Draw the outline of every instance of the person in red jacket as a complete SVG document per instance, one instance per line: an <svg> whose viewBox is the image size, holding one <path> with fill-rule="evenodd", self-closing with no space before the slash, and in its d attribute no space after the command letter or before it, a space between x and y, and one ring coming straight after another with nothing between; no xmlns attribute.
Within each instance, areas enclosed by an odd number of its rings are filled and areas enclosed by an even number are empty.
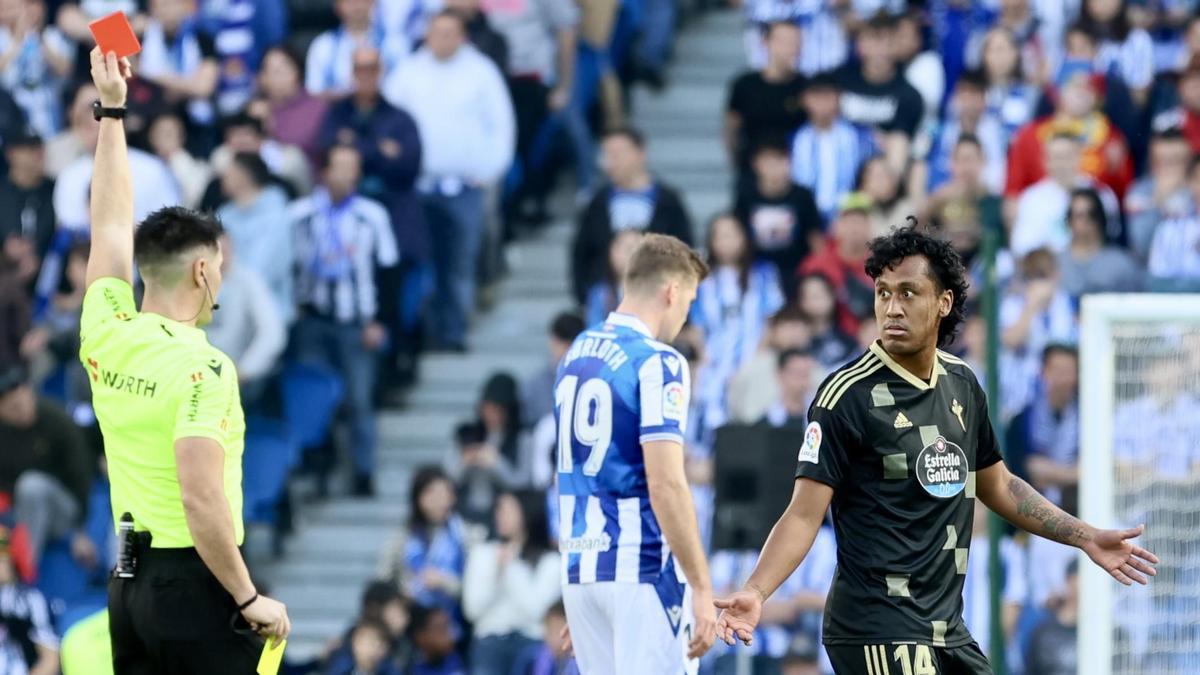
<svg viewBox="0 0 1200 675"><path fill-rule="evenodd" d="M1024 189L1046 177L1043 144L1054 135L1067 134L1078 137L1083 145L1082 171L1108 186L1121 199L1134 178L1133 164L1124 136L1098 108L1103 80L1091 73L1089 65L1081 64L1065 64L1059 78L1055 112L1051 115L1035 120L1019 130L1010 147L1005 197L1016 199Z"/></svg>
<svg viewBox="0 0 1200 675"><path fill-rule="evenodd" d="M846 195L841 204L839 215L832 225L825 249L814 252L802 261L798 269L798 277L813 274L822 275L830 281L836 293L838 326L844 333L855 335L861 320L872 315L874 303L874 283L864 270L864 263L870 252L871 226L869 212L872 206L871 198L859 191Z"/></svg>

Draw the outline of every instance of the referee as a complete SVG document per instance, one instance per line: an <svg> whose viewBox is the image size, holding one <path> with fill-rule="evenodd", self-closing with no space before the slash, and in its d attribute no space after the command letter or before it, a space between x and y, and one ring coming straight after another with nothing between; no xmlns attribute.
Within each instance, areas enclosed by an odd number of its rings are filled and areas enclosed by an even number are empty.
<svg viewBox="0 0 1200 675"><path fill-rule="evenodd" d="M101 96L94 110L100 125L91 190L91 245L81 323L81 360L91 380L94 408L103 433L115 520L129 513L135 533L123 539L123 554L108 588L115 675L249 675L254 672L266 638L286 637L291 626L284 605L257 593L238 548L244 537L241 488L244 424L235 369L231 359L210 345L199 326L209 322L221 284L220 225L213 219L182 208L166 208L152 214L133 232L133 193L123 123L130 63L94 48L91 53L92 76ZM141 312L136 308L131 284L135 257L146 287Z"/></svg>

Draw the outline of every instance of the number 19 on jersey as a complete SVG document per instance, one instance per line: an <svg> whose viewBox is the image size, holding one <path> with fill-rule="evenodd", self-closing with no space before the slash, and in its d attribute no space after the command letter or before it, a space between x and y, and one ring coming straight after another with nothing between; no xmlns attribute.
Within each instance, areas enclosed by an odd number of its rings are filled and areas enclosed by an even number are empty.
<svg viewBox="0 0 1200 675"><path fill-rule="evenodd" d="M562 473L573 473L575 464L574 449L577 444L587 449L587 456L582 468L584 475L591 477L599 474L612 440L613 428L613 395L610 385L601 378L589 378L581 383L577 375L568 375L561 379L555 391L556 406L558 410L558 471Z"/></svg>

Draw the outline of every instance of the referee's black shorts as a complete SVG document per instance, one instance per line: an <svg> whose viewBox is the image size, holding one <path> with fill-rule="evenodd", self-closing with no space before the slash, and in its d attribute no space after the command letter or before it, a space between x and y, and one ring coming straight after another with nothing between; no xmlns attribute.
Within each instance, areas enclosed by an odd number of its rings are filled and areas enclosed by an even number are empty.
<svg viewBox="0 0 1200 675"><path fill-rule="evenodd" d="M836 675L992 675L993 671L987 659L975 641L952 648L917 645L910 642L886 643L874 645L826 645L826 650Z"/></svg>
<svg viewBox="0 0 1200 675"><path fill-rule="evenodd" d="M141 548L136 577L132 579L111 578L108 590L109 616L115 675L254 675L263 646L263 639L252 633L243 619L236 630L231 622L238 614L235 602L208 569L195 549L161 549Z"/></svg>

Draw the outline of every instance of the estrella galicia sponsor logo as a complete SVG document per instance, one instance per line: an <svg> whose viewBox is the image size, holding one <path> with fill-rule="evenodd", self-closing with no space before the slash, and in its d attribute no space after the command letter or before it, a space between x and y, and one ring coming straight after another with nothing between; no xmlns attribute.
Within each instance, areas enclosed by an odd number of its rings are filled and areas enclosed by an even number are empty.
<svg viewBox="0 0 1200 675"><path fill-rule="evenodd" d="M932 443L921 450L916 461L916 471L919 482L928 493L938 498L950 498L962 492L966 484L968 472L968 463L966 455L959 446L940 436Z"/></svg>

